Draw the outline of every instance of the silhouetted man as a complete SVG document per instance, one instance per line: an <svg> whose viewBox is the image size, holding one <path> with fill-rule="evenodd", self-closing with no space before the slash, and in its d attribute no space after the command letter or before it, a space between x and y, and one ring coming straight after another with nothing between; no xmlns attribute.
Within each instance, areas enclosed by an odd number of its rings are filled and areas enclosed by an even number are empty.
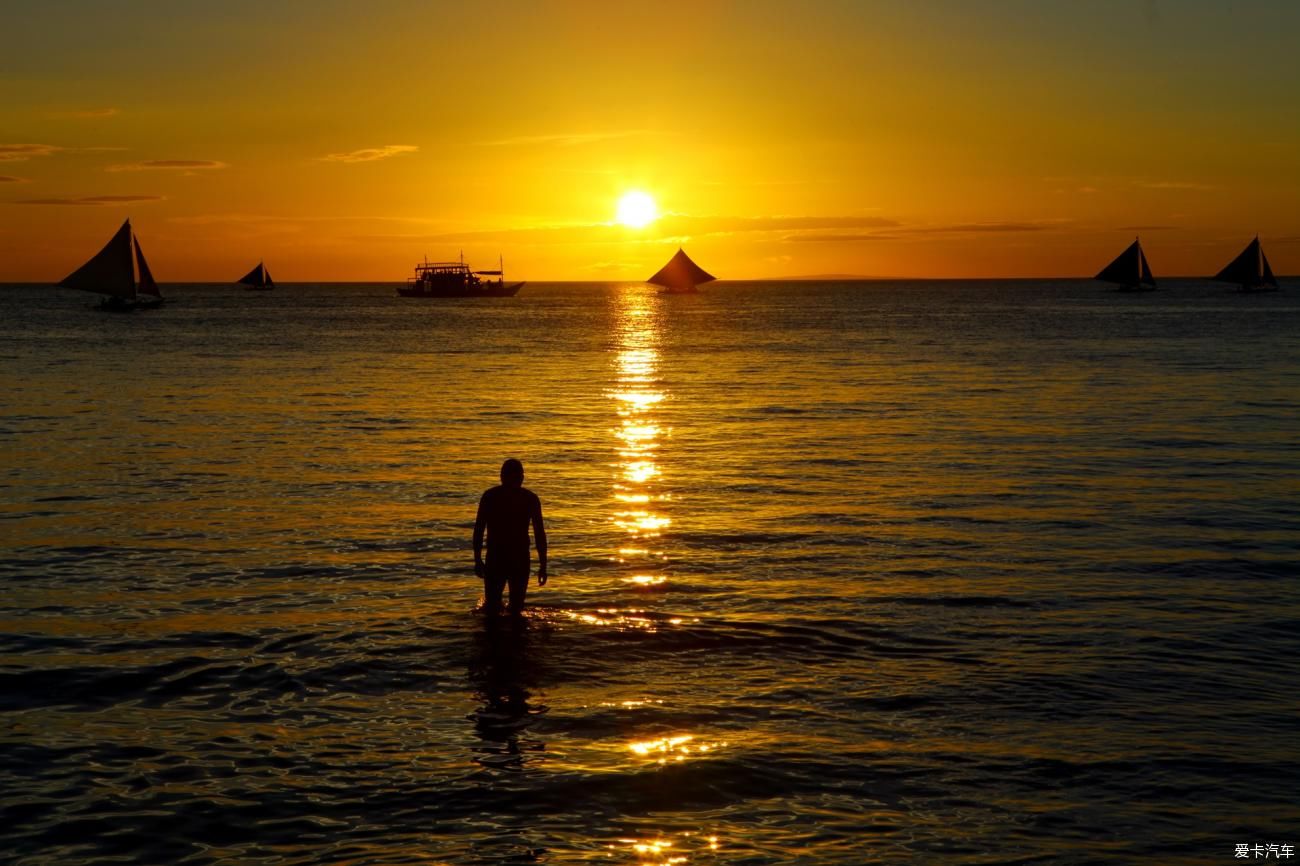
<svg viewBox="0 0 1300 866"><path fill-rule="evenodd" d="M521 614L527 591L531 564L528 528L531 521L539 560L538 581L540 587L547 583L547 544L539 498L523 486L524 472L521 462L513 458L505 461L500 470L501 484L486 491L480 499L473 536L476 574L484 579L486 612L494 614L500 611L503 591L509 584L509 609L512 614ZM485 529L487 536L487 555L485 564L482 554Z"/></svg>

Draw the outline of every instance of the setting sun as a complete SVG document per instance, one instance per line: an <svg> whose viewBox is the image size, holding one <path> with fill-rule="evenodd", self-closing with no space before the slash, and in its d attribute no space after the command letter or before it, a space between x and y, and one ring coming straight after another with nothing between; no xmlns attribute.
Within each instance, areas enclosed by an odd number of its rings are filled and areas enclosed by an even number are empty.
<svg viewBox="0 0 1300 866"><path fill-rule="evenodd" d="M617 205L617 223L634 228L641 228L655 221L659 215L654 199L649 194L639 191L631 191L622 196Z"/></svg>

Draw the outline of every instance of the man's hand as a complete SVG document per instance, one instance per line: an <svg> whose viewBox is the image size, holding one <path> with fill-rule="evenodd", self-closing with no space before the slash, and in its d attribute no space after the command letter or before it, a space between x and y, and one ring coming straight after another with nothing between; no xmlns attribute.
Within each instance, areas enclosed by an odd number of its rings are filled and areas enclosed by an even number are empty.
<svg viewBox="0 0 1300 866"><path fill-rule="evenodd" d="M476 575L481 578L485 578L485 567L482 560L475 560L474 570Z"/></svg>
<svg viewBox="0 0 1300 866"><path fill-rule="evenodd" d="M539 587L540 586L545 586L548 579L547 571L545 566L540 566L537 577Z"/></svg>

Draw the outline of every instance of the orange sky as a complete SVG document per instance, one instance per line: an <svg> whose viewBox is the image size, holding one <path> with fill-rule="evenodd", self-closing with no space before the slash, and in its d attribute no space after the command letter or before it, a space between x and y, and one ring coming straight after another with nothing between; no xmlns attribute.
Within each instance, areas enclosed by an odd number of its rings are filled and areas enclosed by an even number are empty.
<svg viewBox="0 0 1300 866"><path fill-rule="evenodd" d="M1091 275L1140 232L1156 275L1213 273L1259 232L1277 273L1300 272L1300 114L1293 110L1300 73L1300 4L1285 2L929 2L693 3L689 4L334 2L184 4L7 2L0 90L0 281L57 281L99 248L129 214L159 281L234 280L264 256L279 281L403 280L419 258L465 258L484 267L504 255L510 279L644 279L682 242L695 259L722 279L834 273L936 277ZM633 188L652 194L665 217L640 230L613 223L618 198Z"/></svg>

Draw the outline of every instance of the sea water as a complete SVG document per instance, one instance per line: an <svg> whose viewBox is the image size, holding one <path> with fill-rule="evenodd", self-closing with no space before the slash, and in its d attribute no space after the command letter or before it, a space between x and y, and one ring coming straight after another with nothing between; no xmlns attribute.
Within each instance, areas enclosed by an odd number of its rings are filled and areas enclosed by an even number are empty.
<svg viewBox="0 0 1300 866"><path fill-rule="evenodd" d="M12 863L499 864L1230 863L1239 844L1300 843L1300 292L1239 296L1211 283L1168 281L1154 294L1118 295L1088 281L718 283L693 296L662 295L642 284L530 284L513 300L402 300L391 285L284 285L263 294L228 286L165 286L173 305L128 315L92 311L92 297L35 285L0 288L0 851ZM524 623L485 623L469 540L477 501L507 456L520 458L545 510L551 582L531 589Z"/></svg>

